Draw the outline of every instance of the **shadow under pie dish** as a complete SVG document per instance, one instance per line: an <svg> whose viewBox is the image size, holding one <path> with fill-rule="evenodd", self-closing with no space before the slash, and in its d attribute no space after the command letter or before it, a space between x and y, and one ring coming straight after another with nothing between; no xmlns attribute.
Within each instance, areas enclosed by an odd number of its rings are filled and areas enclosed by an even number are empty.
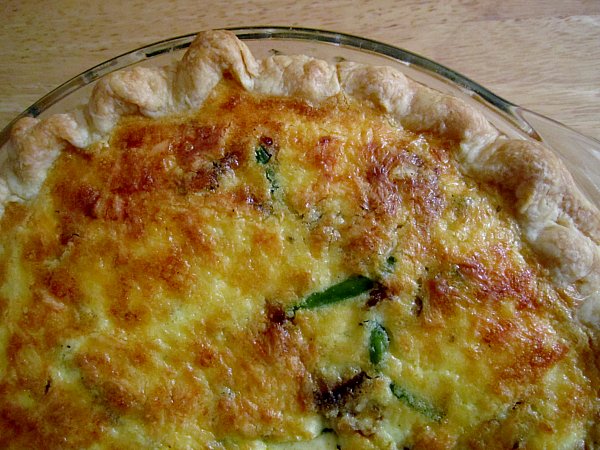
<svg viewBox="0 0 600 450"><path fill-rule="evenodd" d="M600 219L596 206L582 194L560 158L540 144L499 129L478 106L413 81L396 68L338 59L334 62L276 51L258 58L230 31L201 32L179 61L163 66L136 66L100 77L84 107L36 119L25 117L16 122L3 149L0 191L2 201L0 275L0 444L4 448L46 447L276 448L595 448L599 442L598 364Z"/></svg>

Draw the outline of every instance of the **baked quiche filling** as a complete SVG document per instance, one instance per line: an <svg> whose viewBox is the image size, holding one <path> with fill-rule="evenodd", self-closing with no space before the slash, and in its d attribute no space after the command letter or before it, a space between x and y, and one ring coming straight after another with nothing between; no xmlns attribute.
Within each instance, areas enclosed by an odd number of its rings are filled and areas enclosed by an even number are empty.
<svg viewBox="0 0 600 450"><path fill-rule="evenodd" d="M456 141L403 129L370 103L339 94L316 105L300 99L252 93L226 77L197 112L152 119L136 116L121 118L108 141L82 149L69 146L54 163L37 197L25 204L9 203L0 226L0 447L4 448L284 448L399 449L581 448L598 417L598 377L586 334L572 318L573 299L551 283L548 273L521 237L510 195L461 174L454 157Z"/></svg>

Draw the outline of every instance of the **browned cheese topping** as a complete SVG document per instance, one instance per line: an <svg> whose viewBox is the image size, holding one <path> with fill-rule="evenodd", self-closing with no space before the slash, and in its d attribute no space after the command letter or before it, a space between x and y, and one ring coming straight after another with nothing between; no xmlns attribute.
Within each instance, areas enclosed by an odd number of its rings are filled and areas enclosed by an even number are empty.
<svg viewBox="0 0 600 450"><path fill-rule="evenodd" d="M315 107L301 100L251 94L225 79L197 114L153 120L134 116L122 119L108 143L84 149L68 148L55 163L38 197L29 203L8 205L0 226L0 447L5 448L376 448L450 449L577 448L598 416L598 381L585 335L571 318L571 299L553 287L534 255L522 242L511 204L492 186L484 186L460 174L453 156L453 142L400 129L369 105L338 95Z"/></svg>

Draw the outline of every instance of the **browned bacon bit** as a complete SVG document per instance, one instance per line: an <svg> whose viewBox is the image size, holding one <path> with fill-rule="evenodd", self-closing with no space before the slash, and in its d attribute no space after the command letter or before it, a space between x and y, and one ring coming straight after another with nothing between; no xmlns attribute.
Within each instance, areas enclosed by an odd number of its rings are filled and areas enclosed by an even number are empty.
<svg viewBox="0 0 600 450"><path fill-rule="evenodd" d="M373 307L385 299L389 298L388 292L386 286L379 283L375 283L377 284L370 290L369 297L366 303L366 307Z"/></svg>
<svg viewBox="0 0 600 450"><path fill-rule="evenodd" d="M273 140L271 137L267 136L262 136L260 139L260 143L264 145L269 147L273 145Z"/></svg>
<svg viewBox="0 0 600 450"><path fill-rule="evenodd" d="M225 154L218 162L218 163L222 170L226 171L227 170L231 170L235 169L239 167L243 159L243 154L238 150L232 151Z"/></svg>
<svg viewBox="0 0 600 450"><path fill-rule="evenodd" d="M339 408L357 393L360 389L363 383L370 378L363 370L357 374L346 380L336 385L331 386L323 385L315 395L315 401L318 408L336 414Z"/></svg>
<svg viewBox="0 0 600 450"><path fill-rule="evenodd" d="M419 317L421 315L423 308L423 301L421 297L417 295L414 300L414 302L413 311L416 317Z"/></svg>
<svg viewBox="0 0 600 450"><path fill-rule="evenodd" d="M281 304L271 302L267 302L265 307L266 311L267 319L268 317L269 322L276 324L282 324L288 320L285 310Z"/></svg>
<svg viewBox="0 0 600 450"><path fill-rule="evenodd" d="M187 184L187 188L195 192L204 190L208 190L213 191L217 189L219 185L218 179L218 175L214 167L208 168L202 168L198 169L191 179Z"/></svg>
<svg viewBox="0 0 600 450"><path fill-rule="evenodd" d="M241 156L238 152L229 152L217 161L214 161L207 166L198 168L193 175L185 185L185 191L190 190L195 192L203 190L215 191L219 186L219 179L222 175L239 167Z"/></svg>

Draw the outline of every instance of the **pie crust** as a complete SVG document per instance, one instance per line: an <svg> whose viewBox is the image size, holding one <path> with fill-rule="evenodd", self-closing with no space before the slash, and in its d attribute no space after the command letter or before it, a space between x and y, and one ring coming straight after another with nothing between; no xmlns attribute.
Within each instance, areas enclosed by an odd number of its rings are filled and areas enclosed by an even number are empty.
<svg viewBox="0 0 600 450"><path fill-rule="evenodd" d="M258 62L246 46L229 31L207 31L199 34L177 67L139 68L112 73L99 81L85 110L60 114L41 120L27 117L18 121L13 128L10 142L1 157L0 182L0 207L2 211L8 202L21 202L33 198L39 190L51 165L68 143L82 149L105 139L122 116L137 114L149 117L159 117L200 107L213 89L225 75L233 77L248 91L272 95L299 97L316 104L341 92L360 100L367 100L380 107L402 127L415 131L429 131L459 142L458 160L463 171L478 180L498 184L515 203L523 235L551 272L557 285L570 290L578 301L577 317L588 326L596 341L600 335L600 215L593 204L583 196L567 169L553 152L539 144L523 140L512 140L499 133L486 119L482 113L455 97L441 93L413 81L391 67L378 67L343 61L335 65L304 55L289 56L275 55Z"/></svg>

